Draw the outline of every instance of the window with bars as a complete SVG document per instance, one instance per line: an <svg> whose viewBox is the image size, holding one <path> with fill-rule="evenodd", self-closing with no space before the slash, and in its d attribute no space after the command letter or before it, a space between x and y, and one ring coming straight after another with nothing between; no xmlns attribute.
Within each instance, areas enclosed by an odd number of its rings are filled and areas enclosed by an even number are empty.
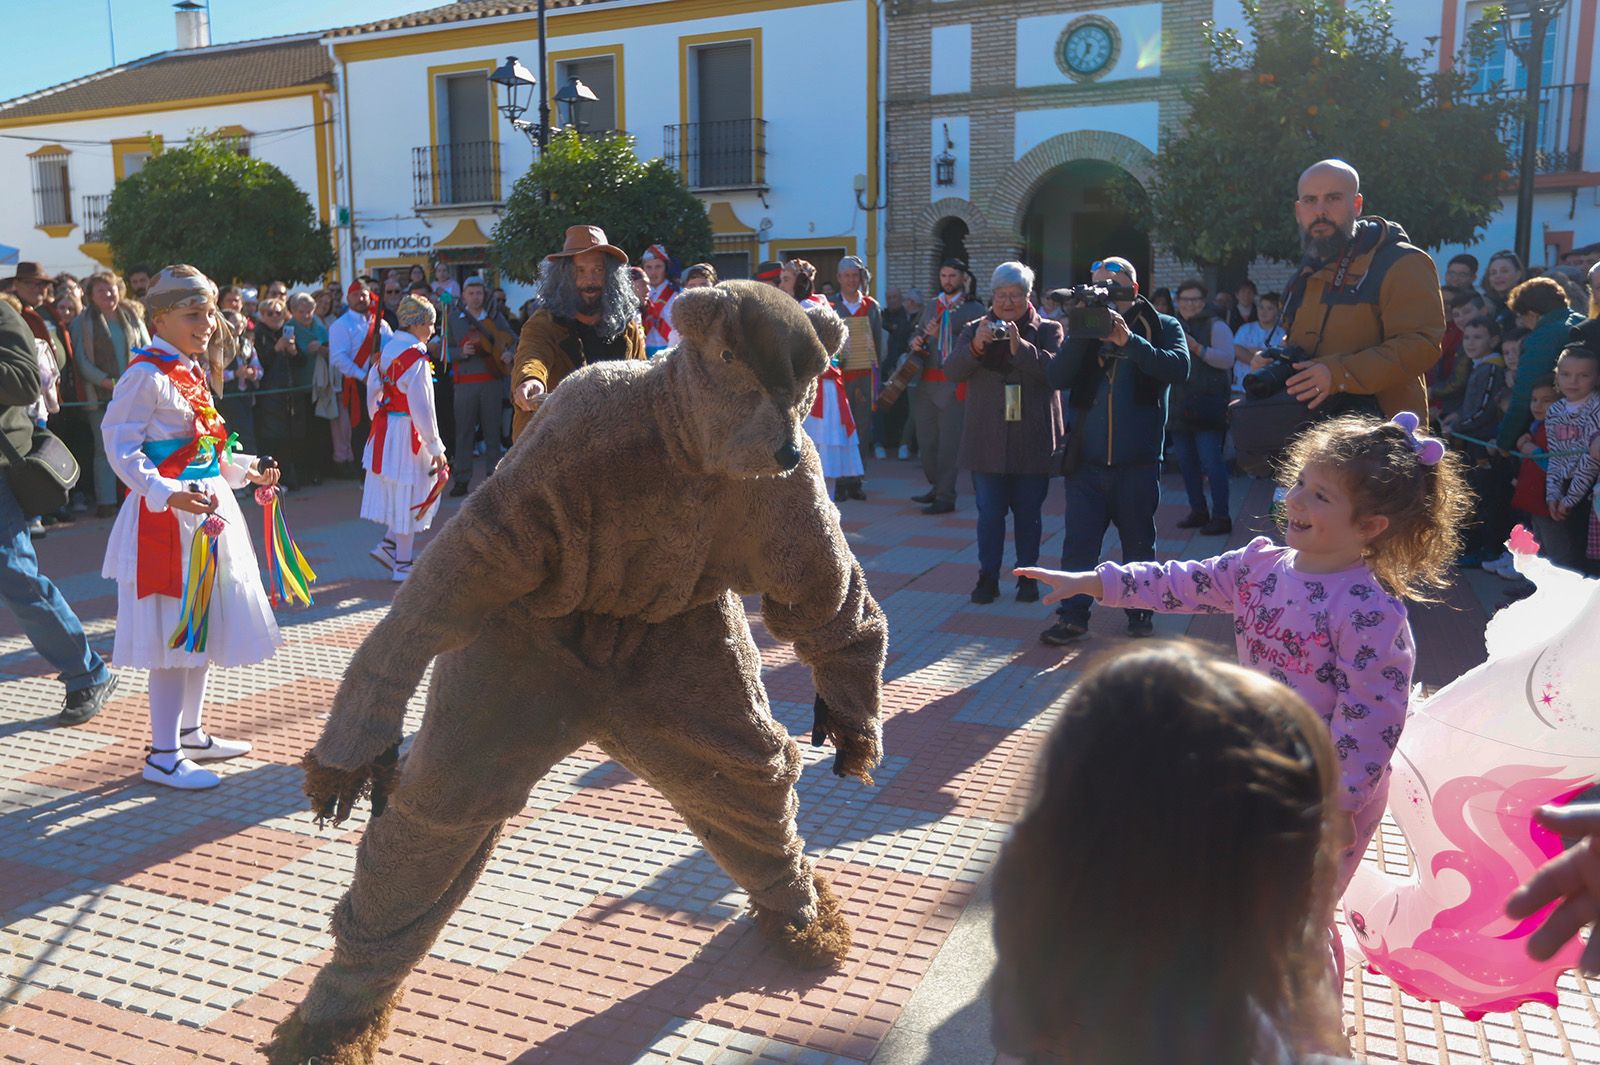
<svg viewBox="0 0 1600 1065"><path fill-rule="evenodd" d="M68 167L68 154L61 152L33 156L32 162L36 226L72 225L71 191Z"/></svg>

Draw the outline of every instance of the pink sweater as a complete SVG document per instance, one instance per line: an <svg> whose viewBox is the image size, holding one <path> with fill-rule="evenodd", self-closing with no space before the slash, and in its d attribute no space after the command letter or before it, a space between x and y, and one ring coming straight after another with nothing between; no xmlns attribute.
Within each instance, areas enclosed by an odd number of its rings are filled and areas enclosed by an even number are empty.
<svg viewBox="0 0 1600 1065"><path fill-rule="evenodd" d="M1365 807L1384 778L1403 727L1416 653L1404 603L1384 591L1366 565L1333 574L1304 574L1294 569L1295 552L1260 536L1243 547L1208 560L1099 565L1106 605L1181 613L1233 613L1239 662L1293 688L1329 725L1341 763L1342 807L1352 813Z"/></svg>

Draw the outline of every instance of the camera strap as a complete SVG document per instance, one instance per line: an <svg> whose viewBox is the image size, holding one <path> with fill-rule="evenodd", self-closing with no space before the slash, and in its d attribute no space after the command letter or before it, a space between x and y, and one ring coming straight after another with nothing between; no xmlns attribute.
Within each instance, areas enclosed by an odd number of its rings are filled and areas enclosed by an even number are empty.
<svg viewBox="0 0 1600 1065"><path fill-rule="evenodd" d="M1292 330L1294 321L1304 297L1310 279L1317 271L1305 267L1291 286L1281 315L1286 343ZM1338 261L1330 287L1334 292L1342 289L1356 253L1356 241L1353 237L1348 242ZM1331 311L1332 304L1324 297L1323 301L1324 313L1317 331L1315 343L1308 356L1312 358L1317 357Z"/></svg>

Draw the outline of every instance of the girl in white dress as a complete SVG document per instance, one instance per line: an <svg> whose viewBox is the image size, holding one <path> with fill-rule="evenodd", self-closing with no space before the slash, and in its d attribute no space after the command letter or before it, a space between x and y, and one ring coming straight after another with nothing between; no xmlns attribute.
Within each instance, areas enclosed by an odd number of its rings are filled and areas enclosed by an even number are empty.
<svg viewBox="0 0 1600 1065"><path fill-rule="evenodd" d="M440 488L448 475L444 443L439 431L426 343L433 334L436 313L429 301L409 295L396 310L400 328L385 342L381 355L368 370L368 405L373 427L363 456L366 475L360 517L386 526L386 536L369 554L392 570L394 582L403 582L411 571L415 534L430 527L439 506Z"/></svg>
<svg viewBox="0 0 1600 1065"><path fill-rule="evenodd" d="M152 743L142 771L145 780L186 790L216 787L220 777L195 763L237 757L251 750L251 743L210 737L201 724L208 667L248 665L271 659L281 641L246 525L233 492L247 484L271 486L278 481L277 469L259 469L255 458L227 449L228 433L206 382L204 352L217 318L215 286L195 268L181 264L162 269L144 298L155 336L149 348L137 349L126 371L118 378L101 426L108 463L130 490L112 527L102 573L119 585L113 660L120 666L148 669ZM203 584L189 571L196 530L213 517L222 523L214 542L216 568L208 610L198 627L186 624L186 591Z"/></svg>
<svg viewBox="0 0 1600 1065"><path fill-rule="evenodd" d="M841 370L832 360L818 382L818 393L812 409L803 423L820 456L828 494L836 503L843 500L836 488L837 479L864 476L864 466L860 455L858 434L846 395Z"/></svg>

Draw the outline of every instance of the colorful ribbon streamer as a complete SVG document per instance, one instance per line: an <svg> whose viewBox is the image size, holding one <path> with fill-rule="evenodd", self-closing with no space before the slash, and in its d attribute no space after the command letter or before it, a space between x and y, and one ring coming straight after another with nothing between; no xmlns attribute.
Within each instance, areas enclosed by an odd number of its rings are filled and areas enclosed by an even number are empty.
<svg viewBox="0 0 1600 1065"><path fill-rule="evenodd" d="M450 470L447 464L439 470L433 486L427 497L420 503L411 508L415 516L419 519L440 499L445 485L448 481L450 476Z"/></svg>
<svg viewBox="0 0 1600 1065"><path fill-rule="evenodd" d="M274 607L290 604L297 600L307 607L314 602L309 587L317 578L293 538L283 514L278 489L263 486L256 489L256 498L263 508L263 541L265 546L268 592Z"/></svg>
<svg viewBox="0 0 1600 1065"><path fill-rule="evenodd" d="M178 625L169 641L169 648L192 653L204 653L207 646L209 614L218 571L216 541L224 526L223 519L213 513L196 528L191 544L189 564L182 601L182 611Z"/></svg>

